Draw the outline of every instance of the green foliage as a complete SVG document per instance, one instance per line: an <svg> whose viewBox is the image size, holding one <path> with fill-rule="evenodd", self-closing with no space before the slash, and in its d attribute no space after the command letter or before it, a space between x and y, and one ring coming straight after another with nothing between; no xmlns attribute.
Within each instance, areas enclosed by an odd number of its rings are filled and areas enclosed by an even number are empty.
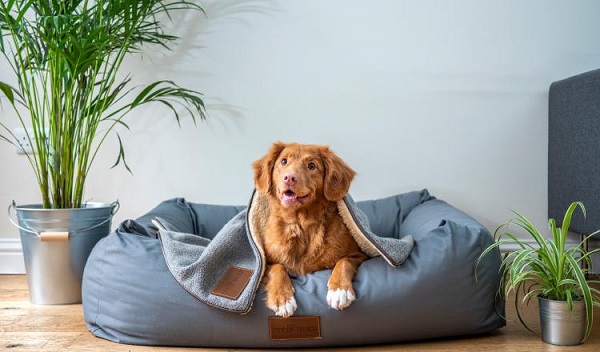
<svg viewBox="0 0 600 352"><path fill-rule="evenodd" d="M158 18L169 17L172 11L189 10L203 12L202 8L189 0L2 0L0 4L0 49L15 76L17 86L0 81L0 91L14 109L23 128L31 128L33 132L27 135L37 153L28 156L40 188L43 206L47 208L76 208L81 206L86 178L99 149L110 133L117 133L119 144L119 154L115 165L122 162L128 170L122 141L114 127L119 126L128 127L123 119L132 110L145 104L157 102L168 107L179 124L181 111L186 112L194 121L205 118L204 105L200 92L180 87L172 81L162 80L148 84L138 93L129 86L130 79L120 77L119 70L124 58L129 54L140 54L146 45L158 45L168 49L178 38L174 35L165 32ZM19 147L17 140L7 125L0 121L0 138Z"/></svg>
<svg viewBox="0 0 600 352"><path fill-rule="evenodd" d="M503 245L516 245L518 249L505 254L501 266L501 279L500 290L507 295L511 292L515 292L515 304L519 319L524 326L530 330L522 318L519 308L521 303L527 303L533 298L539 296L552 300L566 301L571 310L573 301L585 301L587 323L585 339L589 337L593 323L593 306L600 306L600 292L589 285L590 281L586 280L586 272L591 266L590 256L600 249L588 252L583 249L583 241L576 247L566 248L566 242L573 213L579 207L585 217L585 206L580 202L573 202L567 209L561 227L557 227L555 220L551 218L548 223L552 238L546 237L523 215L513 210L515 217L508 222L498 227L495 232L495 242L482 253L479 259ZM521 238L507 230L513 224L527 235L527 239ZM598 233L598 231L586 237L584 241ZM526 241L533 238L534 242Z"/></svg>

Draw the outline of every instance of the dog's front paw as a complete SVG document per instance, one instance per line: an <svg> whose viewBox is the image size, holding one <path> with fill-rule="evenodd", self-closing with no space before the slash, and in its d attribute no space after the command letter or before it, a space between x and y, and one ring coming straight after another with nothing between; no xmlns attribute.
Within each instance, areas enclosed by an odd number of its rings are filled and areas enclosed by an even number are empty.
<svg viewBox="0 0 600 352"><path fill-rule="evenodd" d="M354 301L356 297L353 288L346 289L338 288L336 289L329 289L327 295L327 301L329 306L337 310L341 310L347 307Z"/></svg>
<svg viewBox="0 0 600 352"><path fill-rule="evenodd" d="M281 317L286 318L293 315L297 308L297 304L295 299L293 295L288 298L275 298L275 297L267 299L267 307L273 311L275 315Z"/></svg>

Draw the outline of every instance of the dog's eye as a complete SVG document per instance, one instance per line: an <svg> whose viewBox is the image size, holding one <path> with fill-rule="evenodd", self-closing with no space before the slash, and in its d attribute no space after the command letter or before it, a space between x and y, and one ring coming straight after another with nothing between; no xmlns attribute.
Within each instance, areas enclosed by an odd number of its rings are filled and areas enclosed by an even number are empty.
<svg viewBox="0 0 600 352"><path fill-rule="evenodd" d="M287 163L287 159L285 158L281 160L281 165L286 165Z"/></svg>
<svg viewBox="0 0 600 352"><path fill-rule="evenodd" d="M316 167L315 163L311 162L309 162L307 166L309 170L315 170L316 168Z"/></svg>

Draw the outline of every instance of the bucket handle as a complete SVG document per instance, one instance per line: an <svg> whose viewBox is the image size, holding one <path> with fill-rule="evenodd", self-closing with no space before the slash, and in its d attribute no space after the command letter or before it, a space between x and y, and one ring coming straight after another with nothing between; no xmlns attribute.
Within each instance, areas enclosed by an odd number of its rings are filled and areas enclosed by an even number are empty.
<svg viewBox="0 0 600 352"><path fill-rule="evenodd" d="M103 225L112 219L113 216L117 213L120 208L120 204L118 200L111 204L111 213L109 217L101 222L92 226L74 231L68 234L69 238L76 235L77 232L86 231L90 230ZM34 230L28 229L21 226L13 220L12 215L12 210L14 210L16 215L16 210L17 206L16 202L13 200L8 209L8 219L13 225L19 229L32 234L36 236L41 238L43 232L38 232Z"/></svg>

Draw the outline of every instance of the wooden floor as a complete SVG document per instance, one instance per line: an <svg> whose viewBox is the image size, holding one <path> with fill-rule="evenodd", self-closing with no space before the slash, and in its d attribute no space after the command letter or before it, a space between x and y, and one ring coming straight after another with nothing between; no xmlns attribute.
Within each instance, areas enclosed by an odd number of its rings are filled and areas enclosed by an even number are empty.
<svg viewBox="0 0 600 352"><path fill-rule="evenodd" d="M0 275L0 351L118 351L214 351L218 349L165 348L136 346L117 344L94 337L86 328L83 321L81 305L49 306L32 305L29 300L25 275ZM543 343L538 336L528 332L517 322L514 311L509 303L507 314L509 320L507 326L490 334L480 336L424 341L391 345L333 349L326 349L328 351L400 351L508 351L512 352L531 351L600 351L600 310L595 310L596 322L592 336L583 345L571 347L559 347ZM537 307L529 307L526 312L527 320L537 331ZM310 351L324 351L325 349L312 349ZM226 351L252 351L229 349Z"/></svg>

